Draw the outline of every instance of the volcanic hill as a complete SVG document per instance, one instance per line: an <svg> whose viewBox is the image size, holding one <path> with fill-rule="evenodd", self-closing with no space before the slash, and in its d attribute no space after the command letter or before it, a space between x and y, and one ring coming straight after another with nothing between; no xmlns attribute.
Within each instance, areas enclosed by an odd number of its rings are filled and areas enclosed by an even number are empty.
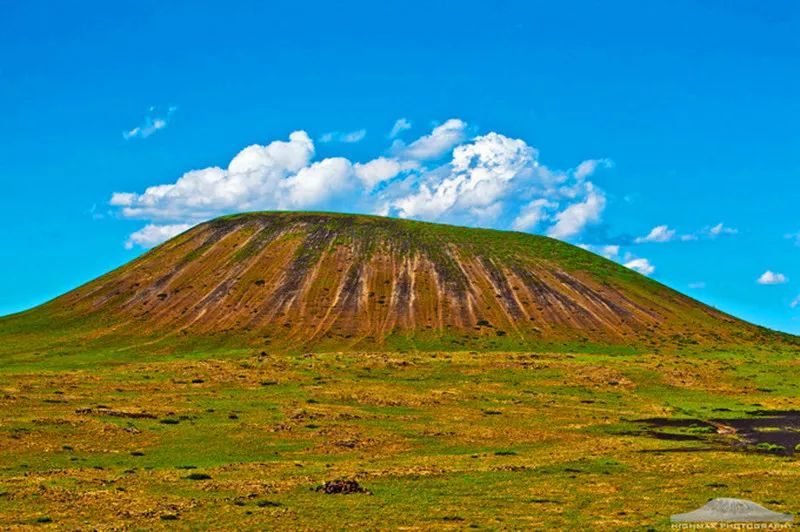
<svg viewBox="0 0 800 532"><path fill-rule="evenodd" d="M15 344L36 345L88 342L169 345L188 344L202 340L228 346L300 349L464 349L588 348L594 346L616 346L640 349L671 347L699 348L774 341L786 337L728 316L633 271L580 248L550 238L521 233L459 227L378 217L325 213L265 212L226 216L196 226L125 265L44 305L0 320L0 333Z"/></svg>

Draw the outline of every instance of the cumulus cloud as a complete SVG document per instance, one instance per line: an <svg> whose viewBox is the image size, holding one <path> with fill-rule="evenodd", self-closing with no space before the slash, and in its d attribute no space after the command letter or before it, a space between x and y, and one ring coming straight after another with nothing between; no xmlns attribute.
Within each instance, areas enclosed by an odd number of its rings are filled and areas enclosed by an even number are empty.
<svg viewBox="0 0 800 532"><path fill-rule="evenodd" d="M512 224L512 228L519 231L527 231L536 228L542 221L547 219L549 215L547 211L556 207L558 204L547 199L540 198L532 201L523 207L518 215L514 220Z"/></svg>
<svg viewBox="0 0 800 532"><path fill-rule="evenodd" d="M627 267L644 275L648 276L655 272L655 267L651 264L649 260L645 258L632 258L623 264Z"/></svg>
<svg viewBox="0 0 800 532"><path fill-rule="evenodd" d="M305 132L298 131L291 134L288 141L274 141L267 145L251 145L240 151L229 163L227 169L211 167L187 172L174 183L150 186L141 194L125 192L112 194L111 205L122 206L122 213L125 217L158 220L196 220L208 218L222 212L266 208L277 208L290 204L297 204L299 198L308 197L319 199L319 194L311 192L306 196L301 192L302 185L296 181L289 182L289 178L308 166L314 153L313 143ZM319 189L315 172L311 170L309 188ZM341 165L326 164L325 168L341 170Z"/></svg>
<svg viewBox="0 0 800 532"><path fill-rule="evenodd" d="M764 285L772 285L783 284L788 282L788 278L782 273L777 273L767 270L758 278L757 283Z"/></svg>
<svg viewBox="0 0 800 532"><path fill-rule="evenodd" d="M357 143L364 139L367 133L366 129L362 129L350 132L329 132L322 135L319 140L322 143L329 143L333 142L346 143Z"/></svg>
<svg viewBox="0 0 800 532"><path fill-rule="evenodd" d="M391 130L388 136L391 139L395 138L401 133L406 130L410 129L412 126L411 122L405 118L401 118L396 121Z"/></svg>
<svg viewBox="0 0 800 532"><path fill-rule="evenodd" d="M410 194L395 200L393 204L401 217L440 219L446 214L478 214L481 210L494 205L513 189L512 181L529 177L536 166L536 151L521 140L512 139L496 133L489 133L457 147L449 164L429 174L416 193Z"/></svg>
<svg viewBox="0 0 800 532"><path fill-rule="evenodd" d="M113 206L128 206L132 204L137 198L137 194L133 193L128 193L116 192L113 193L109 203Z"/></svg>
<svg viewBox="0 0 800 532"><path fill-rule="evenodd" d="M442 124L434 128L430 134L419 138L407 146L401 143L397 144L396 148L401 153L403 157L418 160L426 160L439 158L451 150L451 149L465 140L467 124L463 121L459 119L450 119Z"/></svg>
<svg viewBox="0 0 800 532"><path fill-rule="evenodd" d="M646 243L650 242L661 243L671 241L675 236L676 232L674 229L670 229L667 225L660 225L653 228L646 236L638 237L633 241L636 243Z"/></svg>
<svg viewBox="0 0 800 532"><path fill-rule="evenodd" d="M800 295L798 295L795 299L794 298L790 304L791 309L792 308L798 308L796 307L800 306Z"/></svg>
<svg viewBox="0 0 800 532"><path fill-rule="evenodd" d="M352 164L345 158L329 158L315 163L308 167L300 169L295 175L288 178L281 184L286 191L286 199L278 204L285 207L300 208L321 203L328 199L345 192L352 184L350 180L353 173Z"/></svg>
<svg viewBox="0 0 800 532"><path fill-rule="evenodd" d="M538 151L524 141L493 132L467 139L465 122L452 118L420 138L398 149L397 140L388 155L361 162L335 157L314 161L315 145L305 131L295 131L285 140L247 146L236 154L227 165L190 170L174 181L148 187L141 192L113 192L109 203L124 217L144 220L153 225L192 224L221 214L253 210L317 208L335 210L346 204L346 210L428 220L522 230L539 230L557 238L567 239L575 237L588 227L599 222L606 204L605 193L587 178L604 163L582 164L570 171L555 171L540 163ZM441 157L450 150L452 154L442 162Z"/></svg>
<svg viewBox="0 0 800 532"><path fill-rule="evenodd" d="M160 130L164 129L168 124L172 116L177 109L177 106L170 106L165 113L158 113L155 107L150 108L147 115L141 124L128 130L122 132L123 139L128 140L138 138L146 138Z"/></svg>
<svg viewBox="0 0 800 532"><path fill-rule="evenodd" d="M155 246L189 229L193 225L189 224L180 224L162 225L148 224L143 228L131 234L125 244L125 249L132 249L135 245L140 247L149 248Z"/></svg>
<svg viewBox="0 0 800 532"><path fill-rule="evenodd" d="M380 157L363 164L357 162L354 166L354 170L356 175L362 182L367 190L371 190L377 185L395 177L403 171L413 169L419 166L413 161L402 161L392 158Z"/></svg>
<svg viewBox="0 0 800 532"><path fill-rule="evenodd" d="M595 223L599 221L606 204L606 200L605 195L594 187L591 183L586 183L586 198L582 201L570 205L560 212L555 215L556 222L548 231L548 235L555 238L563 239L573 237L582 231L587 225Z"/></svg>

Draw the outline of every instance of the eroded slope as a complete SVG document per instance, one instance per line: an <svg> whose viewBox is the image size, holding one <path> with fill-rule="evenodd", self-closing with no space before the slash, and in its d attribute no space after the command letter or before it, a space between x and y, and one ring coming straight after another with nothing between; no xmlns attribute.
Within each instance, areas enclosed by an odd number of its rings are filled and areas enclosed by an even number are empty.
<svg viewBox="0 0 800 532"><path fill-rule="evenodd" d="M181 339L203 337L223 337L241 345L283 345L295 347L366 348L377 346L433 348L494 348L523 347L537 343L604 344L641 347L718 344L755 340L770 333L720 313L621 266L573 246L544 237L516 233L464 228L375 217L314 213L257 213L220 218L197 226L126 265L43 306L0 322L0 329L36 333L46 320L49 328L97 338L114 336Z"/></svg>

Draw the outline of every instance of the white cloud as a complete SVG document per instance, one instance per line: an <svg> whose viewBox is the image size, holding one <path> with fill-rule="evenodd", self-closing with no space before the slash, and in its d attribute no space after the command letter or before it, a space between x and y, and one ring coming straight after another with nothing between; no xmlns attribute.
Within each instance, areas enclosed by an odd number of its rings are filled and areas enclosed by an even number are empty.
<svg viewBox="0 0 800 532"><path fill-rule="evenodd" d="M406 130L410 129L412 126L411 122L405 118L401 118L396 121L391 130L388 136L391 139L395 138L401 133Z"/></svg>
<svg viewBox="0 0 800 532"><path fill-rule="evenodd" d="M341 142L350 143L356 143L362 141L366 136L366 129L362 129L357 131L351 132L346 134L341 137Z"/></svg>
<svg viewBox="0 0 800 532"><path fill-rule="evenodd" d="M123 138L127 140L135 138L146 138L158 131L165 128L174 112L177 110L177 106L170 106L164 115L157 116L155 107L151 107L148 114L145 118L142 124L122 133Z"/></svg>
<svg viewBox="0 0 800 532"><path fill-rule="evenodd" d="M354 166L355 175L363 182L367 190L371 190L378 184L393 178L403 171L415 168L419 165L412 161L406 161L402 162L392 158L379 157L366 163L356 163Z"/></svg>
<svg viewBox="0 0 800 532"><path fill-rule="evenodd" d="M212 167L187 172L173 184L150 186L142 194L128 193L115 193L111 200L112 205L123 206L123 216L156 220L197 220L207 218L224 211L276 208L285 203L293 203L304 195L299 192L297 184L291 187L286 183L288 178L307 166L314 152L313 142L304 131L298 131L291 134L288 142L275 141L267 145L251 145L240 151L230 162L227 169ZM293 198L287 198L287 188L294 188Z"/></svg>
<svg viewBox="0 0 800 532"><path fill-rule="evenodd" d="M367 133L366 129L362 129L350 132L329 132L324 134L320 137L319 141L323 143L337 142L342 143L357 143L364 139Z"/></svg>
<svg viewBox="0 0 800 532"><path fill-rule="evenodd" d="M685 234L679 237L681 241L696 241L702 239L713 239L722 235L734 235L738 234L738 230L724 225L722 222L714 226L707 226L697 232Z"/></svg>
<svg viewBox="0 0 800 532"><path fill-rule="evenodd" d="M393 203L400 217L437 219L447 216L486 215L485 209L491 208L491 212L497 212L497 204L515 189L514 180L529 181L537 165L536 151L521 140L511 138L492 132L455 148L451 162L428 175L417 191L396 199Z"/></svg>
<svg viewBox="0 0 800 532"><path fill-rule="evenodd" d="M468 140L464 138L466 123L453 118L399 151L395 140L395 157L383 156L358 164L338 156L314 162L315 144L303 130L291 133L288 140L247 146L234 156L226 166L215 166L188 171L173 182L153 185L140 192L114 192L109 201L124 217L145 220L152 225L191 224L226 213L259 210L316 208L378 214L522 230L540 229L556 238L571 238L579 235L586 226L600 221L606 202L604 192L586 179L591 173L588 169L563 172L550 169L539 162L537 150L523 141L492 132ZM422 160L452 149L452 156L444 162L426 163Z"/></svg>
<svg viewBox="0 0 800 532"><path fill-rule="evenodd" d="M444 155L451 149L465 140L467 123L459 119L450 119L441 125L434 128L430 134L419 138L406 147L402 143L398 145L401 147L400 152L404 157L417 160L422 160L435 159Z"/></svg>
<svg viewBox="0 0 800 532"><path fill-rule="evenodd" d="M399 210L399 217L410 218L420 217L428 219L437 219L448 209L455 203L456 195L456 191L451 187L441 188L434 190L424 183L416 194L398 199L393 202L392 206Z"/></svg>
<svg viewBox="0 0 800 532"><path fill-rule="evenodd" d="M519 231L526 231L536 228L540 222L548 218L547 210L555 208L559 204L546 199L541 198L532 201L522 208L519 214L514 220L512 224L512 228Z"/></svg>
<svg viewBox="0 0 800 532"><path fill-rule="evenodd" d="M594 187L591 183L586 183L587 194L585 199L580 202L571 204L562 211L555 215L556 223L548 231L548 235L552 237L561 239L573 237L582 231L587 225L599 222L602 213L605 208L606 202L605 195Z"/></svg>
<svg viewBox="0 0 800 532"><path fill-rule="evenodd" d="M581 180L594 174L599 166L608 168L614 165L610 159L590 159L584 161L575 169L574 174L577 179Z"/></svg>
<svg viewBox="0 0 800 532"><path fill-rule="evenodd" d="M799 295L790 303L790 307L793 308L797 308L799 305L800 307L800 295Z"/></svg>
<svg viewBox="0 0 800 532"><path fill-rule="evenodd" d="M289 172L295 172L307 165L314 153L314 147L313 143L305 131L295 131L289 135L289 141L274 141L267 145L250 145L239 152L230 162L227 170L229 174L244 174L264 172L276 168L281 168Z"/></svg>
<svg viewBox="0 0 800 532"><path fill-rule="evenodd" d="M607 258L612 259L619 255L620 247L619 245L607 245L602 247L600 251L602 255Z"/></svg>
<svg viewBox="0 0 800 532"><path fill-rule="evenodd" d="M639 244L643 243L664 242L669 242L677 239L683 242L697 241L703 239L713 239L723 235L734 235L738 234L738 230L724 225L723 222L713 226L707 226L697 231L690 233L678 235L676 230L670 228L666 225L660 225L653 228L648 235L635 238L633 242Z"/></svg>
<svg viewBox="0 0 800 532"><path fill-rule="evenodd" d="M110 201L110 205L115 206L128 206L132 204L136 200L137 196L135 193L124 193L117 192L113 193Z"/></svg>
<svg viewBox="0 0 800 532"><path fill-rule="evenodd" d="M352 165L346 158L328 158L301 169L295 175L290 177L281 185L288 193L286 199L278 205L300 208L321 203L330 198L343 193L351 186L351 177L353 173Z"/></svg>
<svg viewBox="0 0 800 532"><path fill-rule="evenodd" d="M738 230L734 228L726 227L722 222L712 227L707 230L710 236L715 237L724 234L729 234L733 235L738 233Z"/></svg>
<svg viewBox="0 0 800 532"><path fill-rule="evenodd" d="M644 275L650 275L655 272L655 267L650 263L648 259L644 258L634 258L628 261L623 265Z"/></svg>
<svg viewBox="0 0 800 532"><path fill-rule="evenodd" d="M775 273L767 269L758 279L756 283L764 285L770 285L783 284L788 282L788 278L784 274L780 273Z"/></svg>
<svg viewBox="0 0 800 532"><path fill-rule="evenodd" d="M689 284L688 287L692 289L702 289L706 288L706 284L703 280L698 282L694 282Z"/></svg>
<svg viewBox="0 0 800 532"><path fill-rule="evenodd" d="M610 260L615 260L619 258L620 246L618 245L605 245L601 246L585 244L578 244L578 246L586 250L600 255Z"/></svg>
<svg viewBox="0 0 800 532"><path fill-rule="evenodd" d="M162 225L148 224L143 228L131 234L125 244L125 249L131 249L136 245L147 248L152 247L165 241L191 228L193 224L182 224Z"/></svg>
<svg viewBox="0 0 800 532"><path fill-rule="evenodd" d="M655 227L644 237L638 237L633 241L636 243L646 243L651 242L658 243L669 242L675 237L676 231L670 228L666 225L660 225Z"/></svg>

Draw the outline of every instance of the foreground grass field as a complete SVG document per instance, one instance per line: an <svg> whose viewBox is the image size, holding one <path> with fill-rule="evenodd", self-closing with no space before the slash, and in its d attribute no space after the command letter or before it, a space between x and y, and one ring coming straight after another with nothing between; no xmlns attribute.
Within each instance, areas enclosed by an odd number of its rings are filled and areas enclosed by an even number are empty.
<svg viewBox="0 0 800 532"><path fill-rule="evenodd" d="M246 351L220 351L156 357L134 352L6 357L0 371L0 529L38 525L62 529L155 529L160 528L279 529L405 528L410 529L668 529L670 514L693 510L713 497L749 498L782 513L797 511L800 470L792 449L745 444L718 420L753 417L756 410L792 410L798 408L798 362L792 352L695 354L421 353L326 353L288 354ZM370 493L327 495L313 488L334 479L355 480ZM697 419L656 430L642 418Z"/></svg>

